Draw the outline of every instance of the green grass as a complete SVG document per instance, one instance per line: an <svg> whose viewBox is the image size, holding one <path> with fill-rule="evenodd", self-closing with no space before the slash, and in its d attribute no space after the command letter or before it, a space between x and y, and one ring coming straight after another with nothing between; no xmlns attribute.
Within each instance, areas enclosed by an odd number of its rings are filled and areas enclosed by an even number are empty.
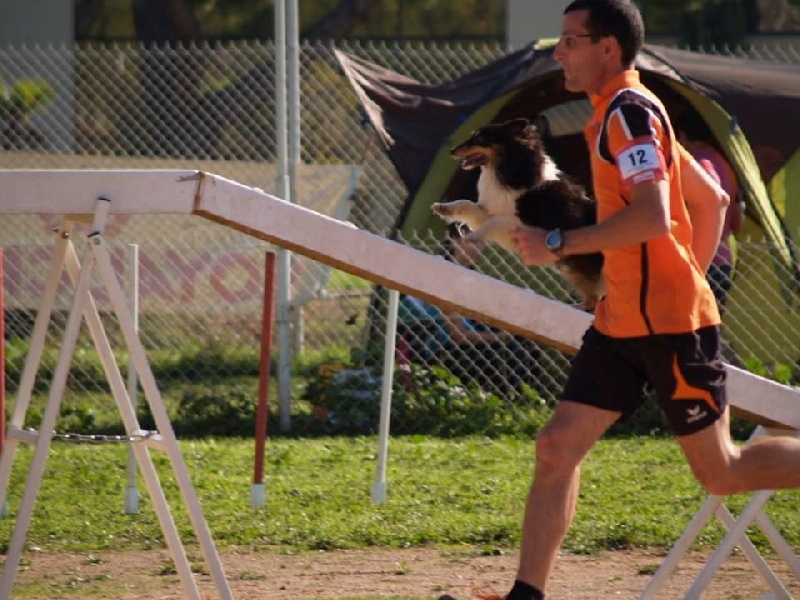
<svg viewBox="0 0 800 600"><path fill-rule="evenodd" d="M517 546L524 500L533 468L533 443L516 439L486 440L478 438L445 441L419 437L401 437L391 439L388 472L388 503L377 506L370 501L370 488L374 478L377 443L374 438L281 439L268 442L266 456L267 506L256 510L249 505L254 447L252 440L206 440L181 442L181 448L218 548L267 549L287 552L372 546L465 545L487 553ZM640 546L668 548L678 537L706 496L689 473L678 447L672 440L642 439L602 440L586 461L577 518L565 541L566 551L584 553ZM124 515L123 503L126 480L126 448L121 445L83 445L55 442L26 541L28 549L89 551L105 549L144 549L164 546L163 538L143 483L140 515ZM33 449L24 445L18 451L8 499L9 517L0 521L0 550L7 548ZM781 492L769 504L768 513L792 546L800 545L800 530L795 526L799 492ZM191 546L195 542L165 455L154 450L153 455L184 540ZM708 546L719 541L723 530L715 524L704 531L697 543ZM746 503L747 496L731 497L729 504L736 511Z"/></svg>

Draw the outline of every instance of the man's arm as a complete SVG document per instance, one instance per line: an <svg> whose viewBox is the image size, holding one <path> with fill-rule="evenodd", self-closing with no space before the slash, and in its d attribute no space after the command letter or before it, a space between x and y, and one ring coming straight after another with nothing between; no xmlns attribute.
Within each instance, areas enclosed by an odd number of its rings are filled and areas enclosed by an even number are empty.
<svg viewBox="0 0 800 600"><path fill-rule="evenodd" d="M669 138L661 130L659 113L645 104L632 101L622 104L605 117L606 153L615 158L616 172L622 186L628 190L629 204L598 224L566 232L563 237L564 243L562 251L565 255L594 253L605 250L635 246L668 233L670 228L670 185L666 172L667 167L660 140ZM540 230L522 229L513 239L524 263L530 265L553 263L552 256L546 249L542 250L544 233Z"/></svg>
<svg viewBox="0 0 800 600"><path fill-rule="evenodd" d="M720 241L726 212L730 199L727 193L683 147L679 146L679 154L681 162L681 183L693 230L692 247L696 258L703 272L707 271L715 254Z"/></svg>
<svg viewBox="0 0 800 600"><path fill-rule="evenodd" d="M634 187L631 194L631 203L620 211L598 224L564 232L564 246L562 250L564 255L595 253L607 249L627 247L639 244L668 233L670 226L669 195L669 185L665 180L641 182ZM557 257L548 251L544 244L545 230L523 226L514 235L515 243L523 263L527 265L540 265L554 263Z"/></svg>

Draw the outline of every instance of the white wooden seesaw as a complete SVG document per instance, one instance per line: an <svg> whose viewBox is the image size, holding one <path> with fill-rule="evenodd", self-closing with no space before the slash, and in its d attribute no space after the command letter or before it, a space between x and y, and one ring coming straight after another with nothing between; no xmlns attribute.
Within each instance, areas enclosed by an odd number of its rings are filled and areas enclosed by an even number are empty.
<svg viewBox="0 0 800 600"><path fill-rule="evenodd" d="M63 214L63 225L58 231L45 290L36 321L5 448L0 459L0 503L5 495L18 442L37 444L0 582L0 600L9 599L52 437L22 430L61 271L64 266L77 286L40 431L53 431L82 317L98 350L129 437L135 438L141 432L88 287L93 269L97 268L106 287L161 436L133 447L188 598L200 597L148 451L152 448L166 451L220 597L233 598L167 414L105 246L103 231L107 214L195 214L400 292L413 294L435 304L574 354L592 317L573 308L376 235L213 174L192 170L90 171L50 170L0 170L0 214ZM754 520L799 579L800 561L762 511L773 491L755 492L750 503L736 519L725 506L722 498L710 496L640 597L653 599L712 514L718 517L728 533L684 598L698 598L734 546L739 545L768 583L774 598L792 598L744 533ZM735 411L759 424L756 435L796 435L800 427L800 392L729 366L729 402ZM84 266L78 264L70 234L76 221L92 223Z"/></svg>

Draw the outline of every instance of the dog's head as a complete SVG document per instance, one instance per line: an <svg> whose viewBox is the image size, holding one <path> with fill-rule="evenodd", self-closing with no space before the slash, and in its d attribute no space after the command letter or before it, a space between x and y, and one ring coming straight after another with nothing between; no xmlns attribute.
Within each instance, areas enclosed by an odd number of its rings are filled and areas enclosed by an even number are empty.
<svg viewBox="0 0 800 600"><path fill-rule="evenodd" d="M540 142L535 129L527 119L520 118L500 123L492 123L475 130L467 140L451 149L451 155L461 161L461 168L467 170L485 166L494 166L510 147L521 144L529 147Z"/></svg>

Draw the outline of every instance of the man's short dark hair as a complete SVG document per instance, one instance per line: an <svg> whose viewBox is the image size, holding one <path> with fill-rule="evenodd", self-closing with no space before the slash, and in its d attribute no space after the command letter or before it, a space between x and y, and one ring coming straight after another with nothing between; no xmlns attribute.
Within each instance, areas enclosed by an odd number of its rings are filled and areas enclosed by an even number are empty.
<svg viewBox="0 0 800 600"><path fill-rule="evenodd" d="M589 14L587 24L589 33L599 36L610 36L616 38L622 51L622 60L624 65L632 65L644 42L644 27L641 15L637 7L629 0L574 0L564 9L564 14L582 10L586 10Z"/></svg>

